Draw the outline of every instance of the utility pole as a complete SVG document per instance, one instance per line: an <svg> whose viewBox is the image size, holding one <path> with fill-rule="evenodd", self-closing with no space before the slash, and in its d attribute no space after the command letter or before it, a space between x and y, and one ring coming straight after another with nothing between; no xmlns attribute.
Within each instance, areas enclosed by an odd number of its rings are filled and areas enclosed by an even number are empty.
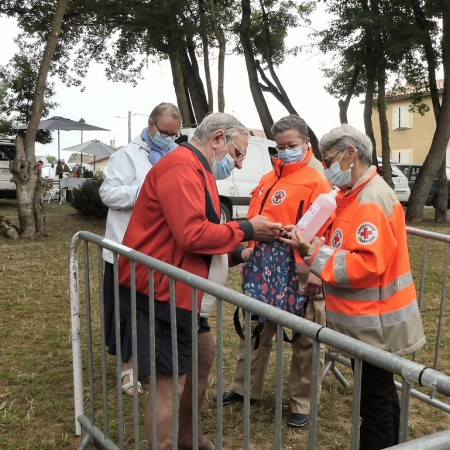
<svg viewBox="0 0 450 450"><path fill-rule="evenodd" d="M128 111L127 118L120 116L114 116L117 118L122 119L126 119L128 123L127 131L128 133L128 143L132 142L131 141L131 120L132 116L138 116L136 115L144 116L148 116L145 114L137 113L130 111Z"/></svg>
<svg viewBox="0 0 450 450"><path fill-rule="evenodd" d="M83 162L83 153L81 151L80 161L82 165ZM85 119L81 118L79 120L80 123L86 123ZM81 143L83 143L83 130L81 130Z"/></svg>
<svg viewBox="0 0 450 450"><path fill-rule="evenodd" d="M131 118L132 112L130 111L128 111L128 143L132 142L131 141Z"/></svg>

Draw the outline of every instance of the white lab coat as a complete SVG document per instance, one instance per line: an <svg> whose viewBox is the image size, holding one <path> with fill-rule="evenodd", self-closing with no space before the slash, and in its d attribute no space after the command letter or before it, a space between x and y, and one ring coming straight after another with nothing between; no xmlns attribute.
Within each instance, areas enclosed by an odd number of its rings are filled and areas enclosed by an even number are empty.
<svg viewBox="0 0 450 450"><path fill-rule="evenodd" d="M109 207L106 225L105 238L121 243L129 221L141 187L148 172L152 166L148 159L149 149L147 145L139 135L133 141L112 154L104 171L104 180L99 190L100 196L104 204ZM105 248L103 251L103 259L108 262L113 263L113 253Z"/></svg>

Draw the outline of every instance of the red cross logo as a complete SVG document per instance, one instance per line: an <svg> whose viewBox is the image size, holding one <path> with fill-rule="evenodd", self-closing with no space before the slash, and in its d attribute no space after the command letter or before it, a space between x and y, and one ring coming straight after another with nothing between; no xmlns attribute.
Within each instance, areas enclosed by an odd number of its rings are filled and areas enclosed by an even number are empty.
<svg viewBox="0 0 450 450"><path fill-rule="evenodd" d="M359 243L363 245L369 245L373 243L377 240L378 236L378 230L374 224L366 222L359 226L356 232L356 238Z"/></svg>
<svg viewBox="0 0 450 450"><path fill-rule="evenodd" d="M276 192L275 192L272 197L272 202L274 205L278 205L282 203L285 199L286 197L286 193L284 190L280 190Z"/></svg>
<svg viewBox="0 0 450 450"><path fill-rule="evenodd" d="M372 234L372 232L366 225L360 233L363 239L367 240Z"/></svg>
<svg viewBox="0 0 450 450"><path fill-rule="evenodd" d="M342 246L343 242L343 233L341 229L339 228L333 232L333 234L331 240L331 245L335 248L339 248Z"/></svg>

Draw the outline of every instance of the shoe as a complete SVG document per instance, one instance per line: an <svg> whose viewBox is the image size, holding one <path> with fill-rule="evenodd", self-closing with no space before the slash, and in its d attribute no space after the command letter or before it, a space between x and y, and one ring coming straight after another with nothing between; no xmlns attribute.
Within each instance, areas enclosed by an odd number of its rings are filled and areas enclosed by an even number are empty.
<svg viewBox="0 0 450 450"><path fill-rule="evenodd" d="M288 418L287 420L287 424L292 427L298 427L296 428L302 427L308 424L309 423L310 415L306 414L296 413L291 413Z"/></svg>
<svg viewBox="0 0 450 450"><path fill-rule="evenodd" d="M122 388L123 392L129 395L133 395L134 391L133 380L133 368L126 370L121 371ZM142 385L139 381L137 382L138 388L138 394L142 394L143 393L143 389ZM125 383L123 381L124 377L125 377L127 376L129 377L129 381Z"/></svg>
<svg viewBox="0 0 450 450"><path fill-rule="evenodd" d="M242 402L244 398L243 396L230 389L223 391L222 402L223 405L227 405L234 402ZM212 399L216 402L217 402L217 396Z"/></svg>

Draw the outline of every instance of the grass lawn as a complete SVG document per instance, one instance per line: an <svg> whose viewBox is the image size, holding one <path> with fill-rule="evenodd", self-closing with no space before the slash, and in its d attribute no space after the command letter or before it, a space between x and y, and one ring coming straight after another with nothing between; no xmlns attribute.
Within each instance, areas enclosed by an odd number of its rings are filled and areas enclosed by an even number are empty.
<svg viewBox="0 0 450 450"><path fill-rule="evenodd" d="M81 439L74 434L71 337L69 302L68 256L71 237L79 230L86 230L103 235L105 223L101 220L87 220L77 215L70 205L52 203L46 207L49 236L33 241L12 241L0 238L1 321L0 336L2 343L0 374L0 449L47 449L76 448ZM349 445L351 390L343 387L331 374L324 381L321 399L317 449L347 449ZM442 246L431 244L428 259L427 282L424 288L423 316L428 343L417 355L417 361L432 365L439 308L444 257ZM264 400L252 406L252 423L251 432L253 449L273 449L274 385L274 365L269 368ZM433 409L416 400L412 400L411 409L410 436L417 437L450 427L450 415ZM224 427L225 445L229 448L242 449L242 405L224 407ZM231 319L233 307L226 308L228 318L225 351L225 370L226 388L232 379L238 343ZM308 429L296 431L283 426L283 446L287 449L306 449ZM450 374L450 353L447 306L444 324L444 335L440 345L439 370ZM211 398L214 393L215 373L213 373L204 414L205 431L212 438L215 432L215 409ZM421 248L419 239L411 238L410 243L414 275L418 279L421 263ZM0 214L17 223L16 201L0 200ZM431 219L433 210L426 210L429 219L420 226L431 230L448 233L448 226L436 226ZM239 290L239 273L237 269L231 269L229 286ZM114 387L114 360L109 358L112 385ZM126 398L126 411L131 410L131 400ZM288 367L289 349L287 348L285 371ZM98 333L97 320L93 330ZM284 402L287 411L287 395ZM140 402L145 403L145 395Z"/></svg>

